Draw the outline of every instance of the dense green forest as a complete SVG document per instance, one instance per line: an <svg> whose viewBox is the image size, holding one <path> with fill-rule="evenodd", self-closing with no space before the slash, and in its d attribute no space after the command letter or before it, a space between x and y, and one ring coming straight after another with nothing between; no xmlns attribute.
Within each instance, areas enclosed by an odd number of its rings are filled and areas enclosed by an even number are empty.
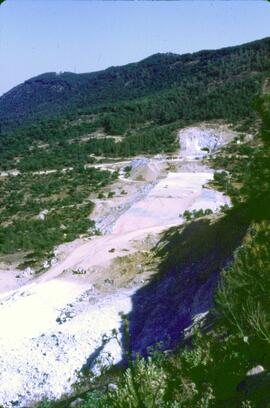
<svg viewBox="0 0 270 408"><path fill-rule="evenodd" d="M105 106L111 103L127 100L132 100L146 96L154 95L158 92L170 89L174 90L178 88L180 93L189 96L189 89L201 87L209 92L228 82L237 82L251 78L270 69L269 56L270 38L261 40L239 46L226 48L218 50L206 50L191 54L178 55L169 53L153 55L137 63L130 64L120 67L111 67L103 71L84 74L77 74L66 72L58 74L54 73L46 73L28 80L14 88L0 98L0 118L2 126L13 125L10 121L29 120L46 115L70 113L82 108L89 107L95 110L97 106Z"/></svg>
<svg viewBox="0 0 270 408"><path fill-rule="evenodd" d="M266 74L259 74L245 80L233 81L221 85L208 88L202 84L194 82L183 90L177 88L160 94L129 102L119 103L94 114L85 111L70 115L66 118L62 117L36 122L31 125L24 126L2 133L0 140L1 169L19 168L24 171L58 167L72 165L76 162L82 164L89 163L93 159L91 155L103 155L109 157L126 157L138 154L173 152L175 148L175 130L197 121L216 119L224 119L230 123L242 122L243 130L255 121L255 115L251 107L252 100L260 91ZM121 141L117 143L111 136L116 135L124 136ZM102 131L106 137L100 139L95 135L98 130ZM84 136L88 136L87 142L80 142Z"/></svg>

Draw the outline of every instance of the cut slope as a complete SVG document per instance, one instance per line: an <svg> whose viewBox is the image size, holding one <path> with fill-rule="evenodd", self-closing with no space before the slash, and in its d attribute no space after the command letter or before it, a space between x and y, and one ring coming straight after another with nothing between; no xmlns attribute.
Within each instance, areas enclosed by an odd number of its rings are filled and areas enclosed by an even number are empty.
<svg viewBox="0 0 270 408"><path fill-rule="evenodd" d="M230 141L235 137L235 132L229 131L227 127L222 127L213 129L208 127L190 127L183 130L179 132L179 137L181 148L180 157L184 159L190 159L199 158L205 156L215 150L224 145Z"/></svg>

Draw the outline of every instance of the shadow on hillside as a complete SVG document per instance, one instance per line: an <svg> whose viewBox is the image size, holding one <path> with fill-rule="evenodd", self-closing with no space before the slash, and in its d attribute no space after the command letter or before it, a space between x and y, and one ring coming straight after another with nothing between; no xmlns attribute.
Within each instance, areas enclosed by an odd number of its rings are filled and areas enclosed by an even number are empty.
<svg viewBox="0 0 270 408"><path fill-rule="evenodd" d="M158 274L145 286L138 290L132 297L132 310L128 316L130 337L129 346L132 352L146 355L147 348L161 342L163 349L173 348L181 338L184 329L191 325L193 317L197 314L205 312L213 306L213 294L217 284L221 270L232 260L233 252L241 242L248 226L248 217L242 209L232 210L225 216L211 224L209 219L198 220L181 227L173 227L164 234L154 251L160 259Z"/></svg>
<svg viewBox="0 0 270 408"><path fill-rule="evenodd" d="M220 272L232 259L234 250L240 245L249 224L248 216L245 210L239 208L230 210L228 214L213 223L208 219L194 221L184 226L174 227L165 232L153 252L155 256L159 260L158 271L147 284L138 290L132 297L132 310L127 316L129 323L128 351L125 342L126 335L125 333L124 320L121 328L122 344L124 355L139 353L145 356L149 347L154 346L161 342L161 349L170 349L177 345L183 334L183 330L192 324L192 319L195 315L208 311L213 305L213 297L219 278ZM80 371L91 370L97 359L103 350L106 343L103 342L88 358ZM126 363L125 358L119 366Z"/></svg>

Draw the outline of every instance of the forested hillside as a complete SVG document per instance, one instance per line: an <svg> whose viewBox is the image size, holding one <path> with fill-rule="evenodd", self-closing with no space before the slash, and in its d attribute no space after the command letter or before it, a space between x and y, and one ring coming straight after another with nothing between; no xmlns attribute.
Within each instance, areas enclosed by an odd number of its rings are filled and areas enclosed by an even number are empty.
<svg viewBox="0 0 270 408"><path fill-rule="evenodd" d="M232 86L237 83L235 92L246 85L249 90L251 78L255 78L270 68L269 58L270 46L270 38L261 40L239 46L210 51L203 51L192 54L178 55L169 53L165 54L156 54L139 62L120 67L111 67L103 71L83 74L77 74L66 72L58 74L54 73L46 73L30 79L12 89L0 98L0 118L2 125L6 125L10 119L17 121L44 117L44 116L74 112L78 109L95 108L101 105L153 95L163 90L178 90L173 95L181 106L177 108L178 117L187 114L184 108L187 100L194 94L199 104L201 96L212 95L209 101L215 96L215 91L225 86L224 90L228 93L233 92ZM210 109L205 107L205 112Z"/></svg>
<svg viewBox="0 0 270 408"><path fill-rule="evenodd" d="M174 151L175 130L197 121L216 119L224 119L230 123L240 123L245 130L255 121L255 115L251 106L255 96L260 94L265 78L269 76L270 68L270 38L248 44L214 51L202 51L198 53L180 56L172 54L157 54L138 63L90 74L45 74L18 86L0 98L0 116L2 133L0 139L1 170L16 168L25 171L88 163L93 161L92 155L104 155L108 157L126 157L138 154L158 153ZM116 143L114 135L122 137ZM97 136L97 131L102 133L102 138Z"/></svg>

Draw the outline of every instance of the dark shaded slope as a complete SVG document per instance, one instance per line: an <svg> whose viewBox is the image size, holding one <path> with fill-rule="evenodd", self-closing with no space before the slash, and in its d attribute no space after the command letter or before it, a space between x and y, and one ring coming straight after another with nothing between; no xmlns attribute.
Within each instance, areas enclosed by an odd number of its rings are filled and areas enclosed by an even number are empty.
<svg viewBox="0 0 270 408"><path fill-rule="evenodd" d="M220 271L232 260L233 253L240 244L246 232L249 222L247 217L242 209L232 211L223 218L212 224L206 218L189 224L182 228L176 227L167 231L158 245L157 255L161 257L161 262L159 267L160 273L147 285L138 290L132 298L132 310L128 317L130 332L130 345L133 352L146 353L147 347L152 346L162 341L164 349L175 347L183 335L183 330L192 324L192 319L195 315L208 311L213 305L213 297L219 278Z"/></svg>

